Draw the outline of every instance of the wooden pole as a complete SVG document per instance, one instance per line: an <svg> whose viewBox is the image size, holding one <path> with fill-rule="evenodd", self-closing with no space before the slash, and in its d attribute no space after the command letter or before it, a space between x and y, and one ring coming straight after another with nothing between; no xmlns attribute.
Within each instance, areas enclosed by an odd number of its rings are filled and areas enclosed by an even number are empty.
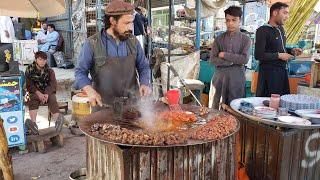
<svg viewBox="0 0 320 180"><path fill-rule="evenodd" d="M8 152L9 151L8 146L6 135L3 125L3 121L0 117L0 169L2 172L4 180L13 180L13 171L12 166L11 157ZM0 179L1 177L1 171L0 173Z"/></svg>

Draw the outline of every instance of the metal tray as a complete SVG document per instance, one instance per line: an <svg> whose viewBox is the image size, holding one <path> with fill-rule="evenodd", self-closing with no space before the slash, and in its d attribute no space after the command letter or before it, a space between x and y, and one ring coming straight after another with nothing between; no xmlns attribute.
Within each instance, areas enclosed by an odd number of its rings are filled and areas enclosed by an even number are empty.
<svg viewBox="0 0 320 180"><path fill-rule="evenodd" d="M80 121L79 126L80 130L87 136L98 140L103 142L108 143L114 144L122 146L141 147L148 147L152 148L159 147L176 147L187 146L203 144L207 143L221 140L229 137L238 132L240 128L240 124L238 120L237 121L237 126L235 130L235 131L224 137L219 139L205 141L188 139L187 143L180 144L166 145L145 145L125 144L121 143L107 140L100 135L94 136L88 131L93 124L98 123L110 123L112 124L116 121L112 120L113 113L111 110L105 109L98 112L93 113ZM205 119L210 119L214 117L223 113L225 113L215 110L210 109L208 115L201 117ZM188 111L194 112L196 115L198 112L199 106L196 106L182 105L182 109ZM135 128L129 126L127 127L125 126L126 129ZM119 125L122 127L124 126Z"/></svg>

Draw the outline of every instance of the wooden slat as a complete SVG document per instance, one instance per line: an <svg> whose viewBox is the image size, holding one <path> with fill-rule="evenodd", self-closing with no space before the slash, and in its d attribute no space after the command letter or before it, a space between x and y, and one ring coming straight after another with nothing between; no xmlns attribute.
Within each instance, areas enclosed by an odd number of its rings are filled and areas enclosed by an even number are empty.
<svg viewBox="0 0 320 180"><path fill-rule="evenodd" d="M168 170L167 168L168 174L168 180L173 180L174 178L173 179L174 171L174 151L173 153L174 148L166 148L167 152L167 164Z"/></svg>
<svg viewBox="0 0 320 180"><path fill-rule="evenodd" d="M126 180L135 179L141 180L148 179L198 179L220 179L218 180L231 179L235 176L234 163L235 165L234 145L235 135L214 143L209 143L202 145L196 145L183 147L157 148L126 148L111 144L102 142L89 137L87 137L87 178L96 180L103 179L103 180L116 179Z"/></svg>
<svg viewBox="0 0 320 180"><path fill-rule="evenodd" d="M266 179L276 179L277 171L278 153L279 155L278 149L279 143L278 145L279 139L279 138L276 134L272 133L268 133L268 147L267 154L268 152L267 164L266 175L267 173Z"/></svg>
<svg viewBox="0 0 320 180"><path fill-rule="evenodd" d="M133 159L132 163L133 167L133 172L132 170L133 175L132 173L133 180L138 180L139 178L139 165L138 167L139 161L139 153L135 153L131 156L134 157L131 159Z"/></svg>
<svg viewBox="0 0 320 180"><path fill-rule="evenodd" d="M245 129L246 131L246 138L244 140L244 151L245 153L244 162L248 170L248 175L249 177L253 177L254 170L253 159L252 159L254 152L253 153L254 136L254 128L256 128L250 125L248 123Z"/></svg>
<svg viewBox="0 0 320 180"><path fill-rule="evenodd" d="M149 178L150 176L150 167L151 163L150 158L150 154L151 152L149 151L144 152L138 153L140 154L140 158L139 161L140 159L139 170L139 179L144 180Z"/></svg>
<svg viewBox="0 0 320 180"><path fill-rule="evenodd" d="M184 176L184 160L183 151L183 147L174 147L174 176L173 174L174 179L178 179Z"/></svg>
<svg viewBox="0 0 320 180"><path fill-rule="evenodd" d="M189 166L189 157L190 159L189 154L189 148L187 147L183 147L184 152L183 150L184 164L183 162L184 166L184 171L183 175L184 174L183 178L184 180L188 180L190 179Z"/></svg>
<svg viewBox="0 0 320 180"><path fill-rule="evenodd" d="M151 171L150 169L151 173L151 180L157 180L158 176L157 175L157 162L158 160L157 151L158 150L154 149L149 150L151 151Z"/></svg>
<svg viewBox="0 0 320 180"><path fill-rule="evenodd" d="M161 178L166 179L168 179L168 176L169 174L167 170L168 167L167 166L168 155L165 148L160 148L156 149L158 150L158 178L163 179Z"/></svg>
<svg viewBox="0 0 320 180"><path fill-rule="evenodd" d="M313 167L313 174L312 179L317 179L315 178L320 177L320 167L319 163L320 163L319 161L316 161ZM316 144L316 147L312 150L317 151L316 155L315 157L320 157L320 140L319 138L317 139L312 143ZM318 128L315 133L318 135L320 135L320 131Z"/></svg>
<svg viewBox="0 0 320 180"><path fill-rule="evenodd" d="M237 164L236 149L236 136L233 136L228 138L228 147L227 145L228 151L227 158L228 158L226 166L226 169L227 179L233 180L236 177L233 175L237 174L236 171Z"/></svg>
<svg viewBox="0 0 320 180"><path fill-rule="evenodd" d="M280 157L278 158L278 162L280 165L279 170L277 176L281 180L289 180L290 175L292 170L291 163L291 158L292 156L294 143L293 142L293 136L289 136L288 138L282 138L280 141L280 146L281 148L279 149Z"/></svg>
<svg viewBox="0 0 320 180"><path fill-rule="evenodd" d="M214 160L214 152L215 154L214 148L212 144L213 143L208 143L203 145L203 152L204 156L203 157L204 161L204 165L203 170L204 168L204 174L203 179L211 179L213 176L212 172L213 174Z"/></svg>
<svg viewBox="0 0 320 180"><path fill-rule="evenodd" d="M0 170L3 172L0 172L0 179L3 176L4 179L9 180L13 180L13 171L12 166L11 157L8 151L8 147L6 135L3 125L3 121L4 120L0 119Z"/></svg>
<svg viewBox="0 0 320 180"><path fill-rule="evenodd" d="M302 139L301 144L301 148L299 148L299 156L298 156L299 158L297 162L299 162L298 165L298 169L299 173L298 175L298 179L307 179L306 176L306 168L303 168L301 164L301 160L304 159L308 158L305 153L305 145L307 140L310 135L310 132L308 131L301 131Z"/></svg>
<svg viewBox="0 0 320 180"><path fill-rule="evenodd" d="M254 178L257 179L263 179L265 176L266 172L264 167L266 159L265 160L266 154L266 150L265 152L266 146L266 130L263 128L257 128L255 131L256 141L255 146L255 150L254 155L255 153L254 159L255 157L253 164L254 162L254 168L255 166L256 170L254 173Z"/></svg>
<svg viewBox="0 0 320 180"><path fill-rule="evenodd" d="M297 180L300 178L298 177L299 171L299 164L294 162L300 161L298 160L300 159L299 156L300 156L301 142L302 141L301 138L302 138L300 133L298 133L294 135L294 137L295 141L291 147L293 151L292 150L291 163L291 170L290 179L294 180L297 179Z"/></svg>
<svg viewBox="0 0 320 180"><path fill-rule="evenodd" d="M221 160L219 172L219 180L220 178L222 179L226 179L226 169L227 153L226 149L227 151L227 142L225 141L221 141L221 145L220 154Z"/></svg>
<svg viewBox="0 0 320 180"><path fill-rule="evenodd" d="M218 170L221 168L221 157L220 152L222 151L221 148L221 143L220 141L216 141L214 144L215 152L214 150L214 155L215 159L214 160L213 175L213 179L217 179L218 180L220 175L221 171Z"/></svg>

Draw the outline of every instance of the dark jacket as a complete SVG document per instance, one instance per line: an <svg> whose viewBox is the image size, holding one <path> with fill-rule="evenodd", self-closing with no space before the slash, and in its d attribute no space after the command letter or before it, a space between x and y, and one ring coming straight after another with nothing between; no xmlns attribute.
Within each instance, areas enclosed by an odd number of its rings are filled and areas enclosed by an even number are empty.
<svg viewBox="0 0 320 180"><path fill-rule="evenodd" d="M144 26L145 22L143 21L145 21L145 17L142 15L138 13L136 13L134 20L134 34L135 36L144 35L145 33Z"/></svg>
<svg viewBox="0 0 320 180"><path fill-rule="evenodd" d="M266 65L272 65L276 66L285 67L287 62L279 59L278 57L278 53L287 53L291 54L291 49L287 48L286 47L286 37L285 32L282 26L276 27L274 27L268 24L262 26L258 29L256 33L255 52L255 60L256 58L259 62L260 67L261 66Z"/></svg>
<svg viewBox="0 0 320 180"><path fill-rule="evenodd" d="M54 93L56 93L57 87L57 81L55 76L55 72L50 68L49 70L50 82L48 86L46 87L44 92L37 88L37 87L34 81L31 80L28 76L28 74L26 74L26 88L29 93L36 93L34 92L39 91L46 94L50 95Z"/></svg>

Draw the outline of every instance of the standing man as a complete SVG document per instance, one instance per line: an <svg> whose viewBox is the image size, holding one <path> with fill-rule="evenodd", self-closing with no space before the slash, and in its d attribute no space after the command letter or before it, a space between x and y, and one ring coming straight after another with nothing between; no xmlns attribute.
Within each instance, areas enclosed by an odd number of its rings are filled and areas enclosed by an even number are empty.
<svg viewBox="0 0 320 180"><path fill-rule="evenodd" d="M15 38L15 33L13 23L10 17L8 16L0 16L0 39L1 43L12 43Z"/></svg>
<svg viewBox="0 0 320 180"><path fill-rule="evenodd" d="M256 34L255 53L255 57L259 62L259 72L257 88L256 96L261 97L269 97L273 94L279 94L281 95L290 94L290 90L287 69L287 63L294 55L299 56L303 51L299 48L294 48L292 49L286 48L286 38L284 29L282 26L289 16L289 10L288 5L280 2L277 2L272 5L270 9L270 19L268 24L262 26L257 30Z"/></svg>
<svg viewBox="0 0 320 180"><path fill-rule="evenodd" d="M147 19L142 13L141 9L138 7L135 8L134 17L134 22L133 20L134 28L134 34L140 43L142 47L143 51L144 49L144 39L146 34L145 29L145 24L147 23Z"/></svg>
<svg viewBox="0 0 320 180"><path fill-rule="evenodd" d="M251 43L250 38L246 35L240 31L240 25L242 13L241 8L235 6L231 6L224 11L226 20L227 32L220 35L216 38L212 46L211 55L211 62L215 65L217 70L212 81L215 91L213 102L213 108L219 109L220 101L222 97L222 102L229 105L232 100L239 98L245 97L245 69L244 65L248 62L249 56L249 50Z"/></svg>
<svg viewBox="0 0 320 180"><path fill-rule="evenodd" d="M91 103L102 106L103 103L108 104L112 104L115 97L134 97L138 95L143 96L150 94L150 70L149 63L145 56L140 44L132 34L133 22L134 18L133 13L134 8L132 5L121 0L114 0L105 8L105 29L88 38L84 44L78 59L78 63L75 71L76 87L83 90L88 96ZM92 78L92 81L88 77L89 71ZM137 75L139 76L140 84L138 84Z"/></svg>

